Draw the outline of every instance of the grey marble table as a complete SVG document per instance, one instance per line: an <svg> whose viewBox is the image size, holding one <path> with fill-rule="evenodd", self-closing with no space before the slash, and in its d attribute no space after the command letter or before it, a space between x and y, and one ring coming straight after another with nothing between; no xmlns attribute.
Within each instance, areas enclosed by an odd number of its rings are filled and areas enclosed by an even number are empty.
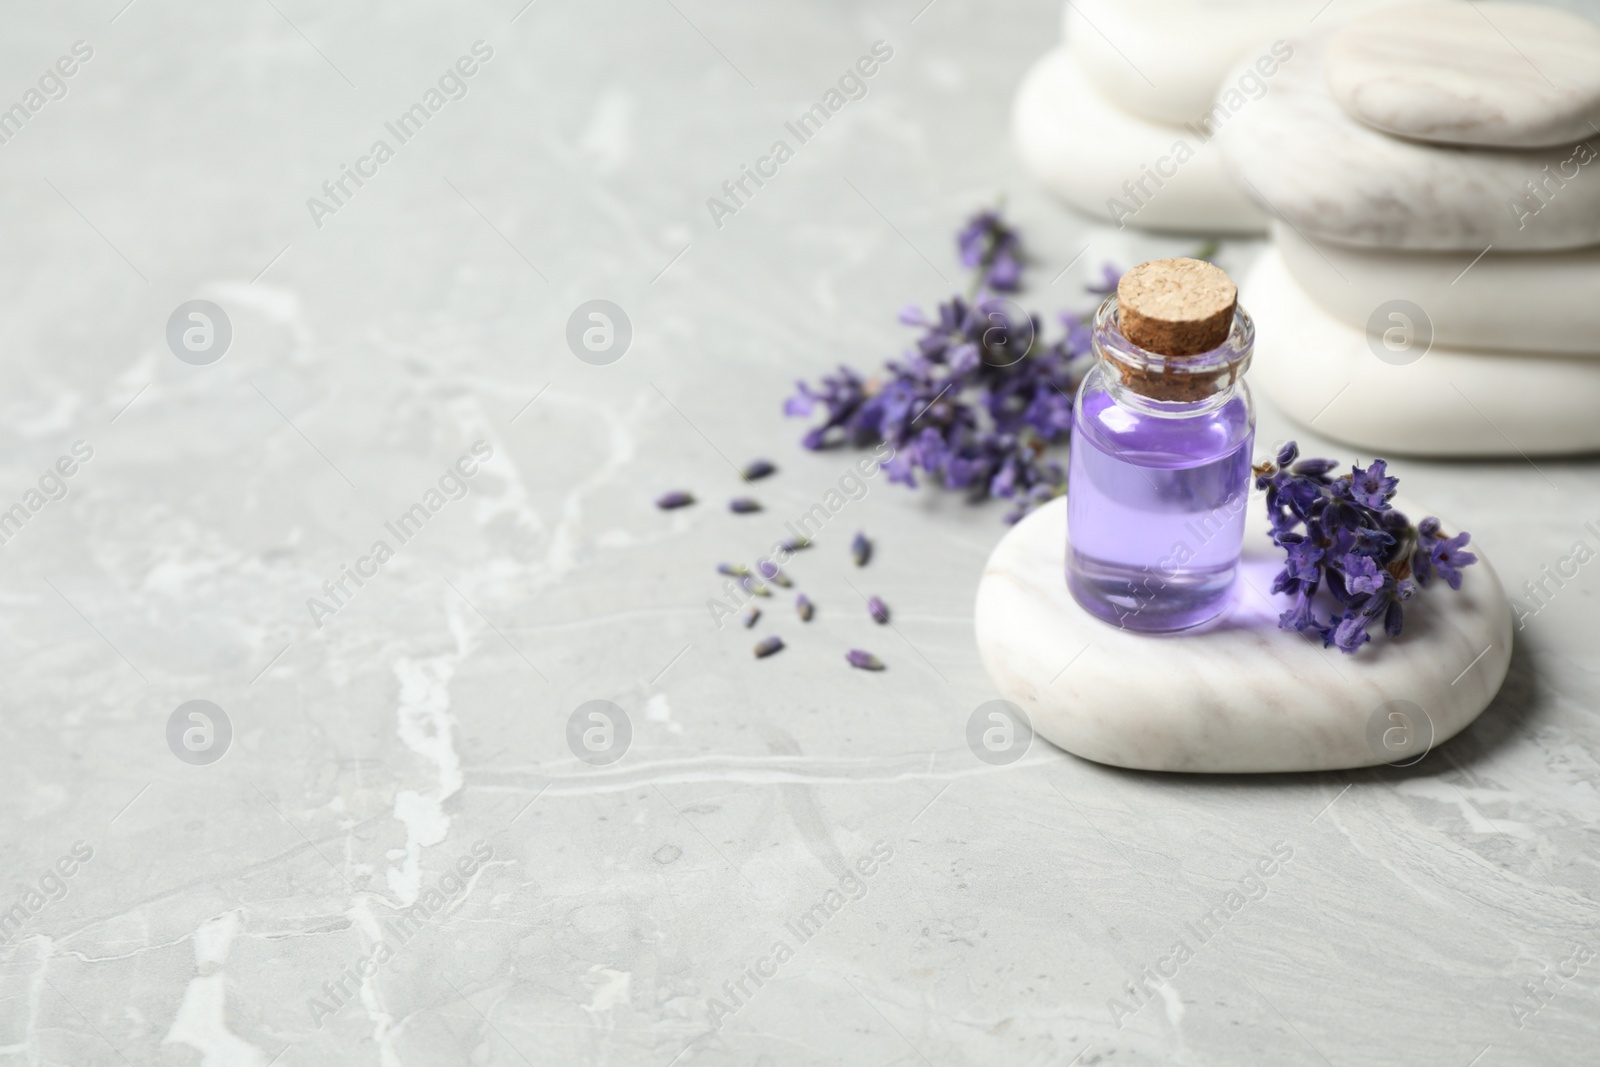
<svg viewBox="0 0 1600 1067"><path fill-rule="evenodd" d="M1057 4L537 0L421 4L73 0L4 13L0 162L7 254L0 263L0 512L0 637L6 669L0 696L0 1064L1160 1064L1506 1065L1595 1062L1600 1041L1596 568L1583 567L1521 631L1504 693L1470 731L1415 767L1323 775L1204 779L1121 773L1036 743L1019 762L992 767L967 748L968 716L994 695L973 649L971 599L1004 510L868 480L789 570L820 607L807 627L778 599L755 634L781 633L788 649L758 662L751 630L713 623L718 560L750 560L850 471L856 455L803 452L778 408L796 378L891 357L908 341L895 309L940 298L958 277L950 236L966 213L1003 195L1039 256L1025 302L1046 311L1084 308L1100 265L1186 251L1191 244L1092 227L1043 198L1019 172L1006 135L1008 100L1024 66L1056 39ZM1600 514L1600 478L1592 461L1402 464L1406 491L1466 525L1514 589L1564 558ZM892 54L804 143L787 129L881 41ZM600 354L567 344L569 320L589 300L611 301L630 325ZM606 761L568 738L573 712L596 699L619 707ZM756 516L728 514L739 465L758 455L778 463ZM769 174L723 213L706 205L749 166ZM889 664L880 675L848 669L846 648L869 647ZM860 593L890 601L893 630L867 619ZM664 514L651 501L681 487L703 503ZM858 528L878 546L864 571L847 558ZM1242 271L1257 248L1237 242L1220 261ZM1291 432L1269 409L1262 441Z"/></svg>

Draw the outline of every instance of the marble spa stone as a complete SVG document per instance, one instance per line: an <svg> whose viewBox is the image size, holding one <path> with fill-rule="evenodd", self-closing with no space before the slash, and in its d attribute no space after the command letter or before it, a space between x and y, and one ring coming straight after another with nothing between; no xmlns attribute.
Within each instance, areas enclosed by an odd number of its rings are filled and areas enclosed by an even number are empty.
<svg viewBox="0 0 1600 1067"><path fill-rule="evenodd" d="M1541 4L1488 2L1465 5L1447 1L1405 4L1353 18L1332 37L1324 70L1331 94L1347 113L1369 126L1401 136L1439 143L1519 148L1565 145L1593 136L1600 127L1600 25L1573 12Z"/></svg>
<svg viewBox="0 0 1600 1067"><path fill-rule="evenodd" d="M1491 252L1475 260L1472 253L1397 251L1351 247L1325 242L1313 243L1280 222L1272 226L1273 240L1295 282L1323 308L1350 325L1365 328L1373 315L1397 299L1410 301L1426 313L1434 341L1447 346L1515 352L1554 352L1600 358L1600 247L1550 252Z"/></svg>
<svg viewBox="0 0 1600 1067"><path fill-rule="evenodd" d="M1437 146L1390 136L1354 120L1331 98L1322 74L1326 32L1292 39L1295 56L1268 82L1265 94L1236 111L1216 139L1232 176L1262 207L1311 237L1363 247L1467 252L1474 255L1491 245L1500 252L1576 248L1600 243L1600 133L1587 142L1540 150L1510 150Z"/></svg>
<svg viewBox="0 0 1600 1067"><path fill-rule="evenodd" d="M1315 17L1319 26L1331 24L1386 4L1380 0L1268 0L1073 0L1064 7L1063 25L1066 46L1100 94L1123 109L1153 122L1175 125L1199 120L1210 108L1225 75L1237 61L1263 54L1272 41L1300 31Z"/></svg>
<svg viewBox="0 0 1600 1067"><path fill-rule="evenodd" d="M1397 353L1367 331L1329 315L1295 282L1277 249L1268 249L1241 283L1241 300L1255 318L1258 338L1250 378L1255 388L1287 416L1317 432L1374 453L1446 457L1509 457L1584 453L1600 449L1600 359L1526 351L1492 352L1454 348L1436 343Z"/></svg>
<svg viewBox="0 0 1600 1067"><path fill-rule="evenodd" d="M1413 760L1473 722L1494 697L1508 669L1512 640L1511 613L1499 579L1479 548L1480 562L1465 571L1460 591L1434 586L1407 605L1405 632L1396 640L1374 640L1352 657L1275 624L1289 598L1267 593L1284 556L1268 539L1264 506L1254 499L1234 605L1214 625L1181 635L1153 636L1117 629L1088 614L1072 599L1064 581L1067 502L1062 498L1041 508L1010 531L989 557L976 597L976 633L980 656L1000 695L1024 709L1037 733L1069 752L1105 764L1144 770L1226 773L1331 770ZM1430 513L1396 501L1415 522Z"/></svg>
<svg viewBox="0 0 1600 1067"><path fill-rule="evenodd" d="M1189 130L1144 119L1117 108L1098 94L1066 49L1058 48L1038 60L1026 75L1012 106L1013 139L1026 167L1048 189L1084 214L1149 229L1207 233L1264 233L1267 217L1237 188L1224 169L1215 144L1201 141Z"/></svg>

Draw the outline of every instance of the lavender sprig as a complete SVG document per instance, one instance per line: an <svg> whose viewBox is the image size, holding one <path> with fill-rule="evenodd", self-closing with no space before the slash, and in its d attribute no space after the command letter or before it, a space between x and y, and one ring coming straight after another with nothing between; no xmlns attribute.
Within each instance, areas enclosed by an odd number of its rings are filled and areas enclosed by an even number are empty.
<svg viewBox="0 0 1600 1067"><path fill-rule="evenodd" d="M1082 318L1063 315L1064 337L1045 344L1039 320L996 293L1014 289L1021 283L1021 243L995 212L983 212L971 219L957 239L963 262L976 269L974 295L950 297L932 316L913 306L901 311L901 322L922 330L914 345L900 360L887 362L883 374L869 378L845 366L815 385L802 382L783 408L788 416L809 416L820 410L825 418L802 437L802 444L812 450L836 446L865 447L888 441L896 452L884 465L891 481L914 487L919 472L948 489L968 491L974 498L1003 497L1017 505L1005 518L1009 523L1065 490L1065 472L1045 454L1049 445L1065 440L1072 427L1072 397L1089 361L1090 333Z"/></svg>
<svg viewBox="0 0 1600 1067"><path fill-rule="evenodd" d="M1286 552L1286 564L1275 580L1272 591L1291 593L1294 602L1279 618L1279 628L1316 632L1325 643L1351 655L1372 638L1367 628L1381 619L1385 634L1399 637L1403 627L1403 604L1439 576L1453 589L1460 589L1462 569L1478 559L1464 548L1471 535L1445 536L1436 518L1428 517L1416 527L1390 504L1398 483L1381 458L1365 468L1353 465L1350 474L1331 476L1338 462L1326 459L1298 459L1298 445L1289 441L1274 460L1254 467L1256 488L1265 490L1273 541ZM1344 610L1320 619L1312 599L1323 587Z"/></svg>

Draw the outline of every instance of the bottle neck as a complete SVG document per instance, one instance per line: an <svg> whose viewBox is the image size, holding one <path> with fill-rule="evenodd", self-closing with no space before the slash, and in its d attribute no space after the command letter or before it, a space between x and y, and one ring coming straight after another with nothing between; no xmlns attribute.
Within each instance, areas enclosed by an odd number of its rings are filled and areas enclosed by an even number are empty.
<svg viewBox="0 0 1600 1067"><path fill-rule="evenodd" d="M1129 341L1118 329L1117 296L1113 293L1102 303L1093 320L1092 347L1111 399L1120 406L1159 417L1184 418L1205 414L1223 407L1236 393L1251 359L1254 339L1254 323L1242 306L1237 308L1227 340L1215 349L1192 356L1173 357L1146 350Z"/></svg>

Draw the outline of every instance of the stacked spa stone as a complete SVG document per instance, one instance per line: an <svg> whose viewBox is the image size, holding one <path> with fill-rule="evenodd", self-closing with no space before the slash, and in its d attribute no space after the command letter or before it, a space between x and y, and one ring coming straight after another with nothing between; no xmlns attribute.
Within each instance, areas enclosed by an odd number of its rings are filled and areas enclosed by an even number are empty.
<svg viewBox="0 0 1600 1067"><path fill-rule="evenodd" d="M1274 244L1241 289L1259 329L1252 381L1290 416L1322 433L1369 450L1442 456L1559 454L1600 449L1600 99L1600 26L1568 11L1523 3L1430 3L1399 5L1290 40L1296 54L1272 82L1269 93L1218 140L1230 172L1253 200L1273 216Z"/></svg>
<svg viewBox="0 0 1600 1067"><path fill-rule="evenodd" d="M1252 233L1266 230L1267 216L1229 180L1211 140L1272 83L1288 51L1286 38L1315 19L1320 27L1388 0L1201 0L1070 0L1064 12L1064 43L1036 62L1023 81L1013 107L1013 135L1025 164L1044 185L1079 210L1125 226L1203 233ZM1230 68L1242 60L1245 67L1229 75Z"/></svg>

